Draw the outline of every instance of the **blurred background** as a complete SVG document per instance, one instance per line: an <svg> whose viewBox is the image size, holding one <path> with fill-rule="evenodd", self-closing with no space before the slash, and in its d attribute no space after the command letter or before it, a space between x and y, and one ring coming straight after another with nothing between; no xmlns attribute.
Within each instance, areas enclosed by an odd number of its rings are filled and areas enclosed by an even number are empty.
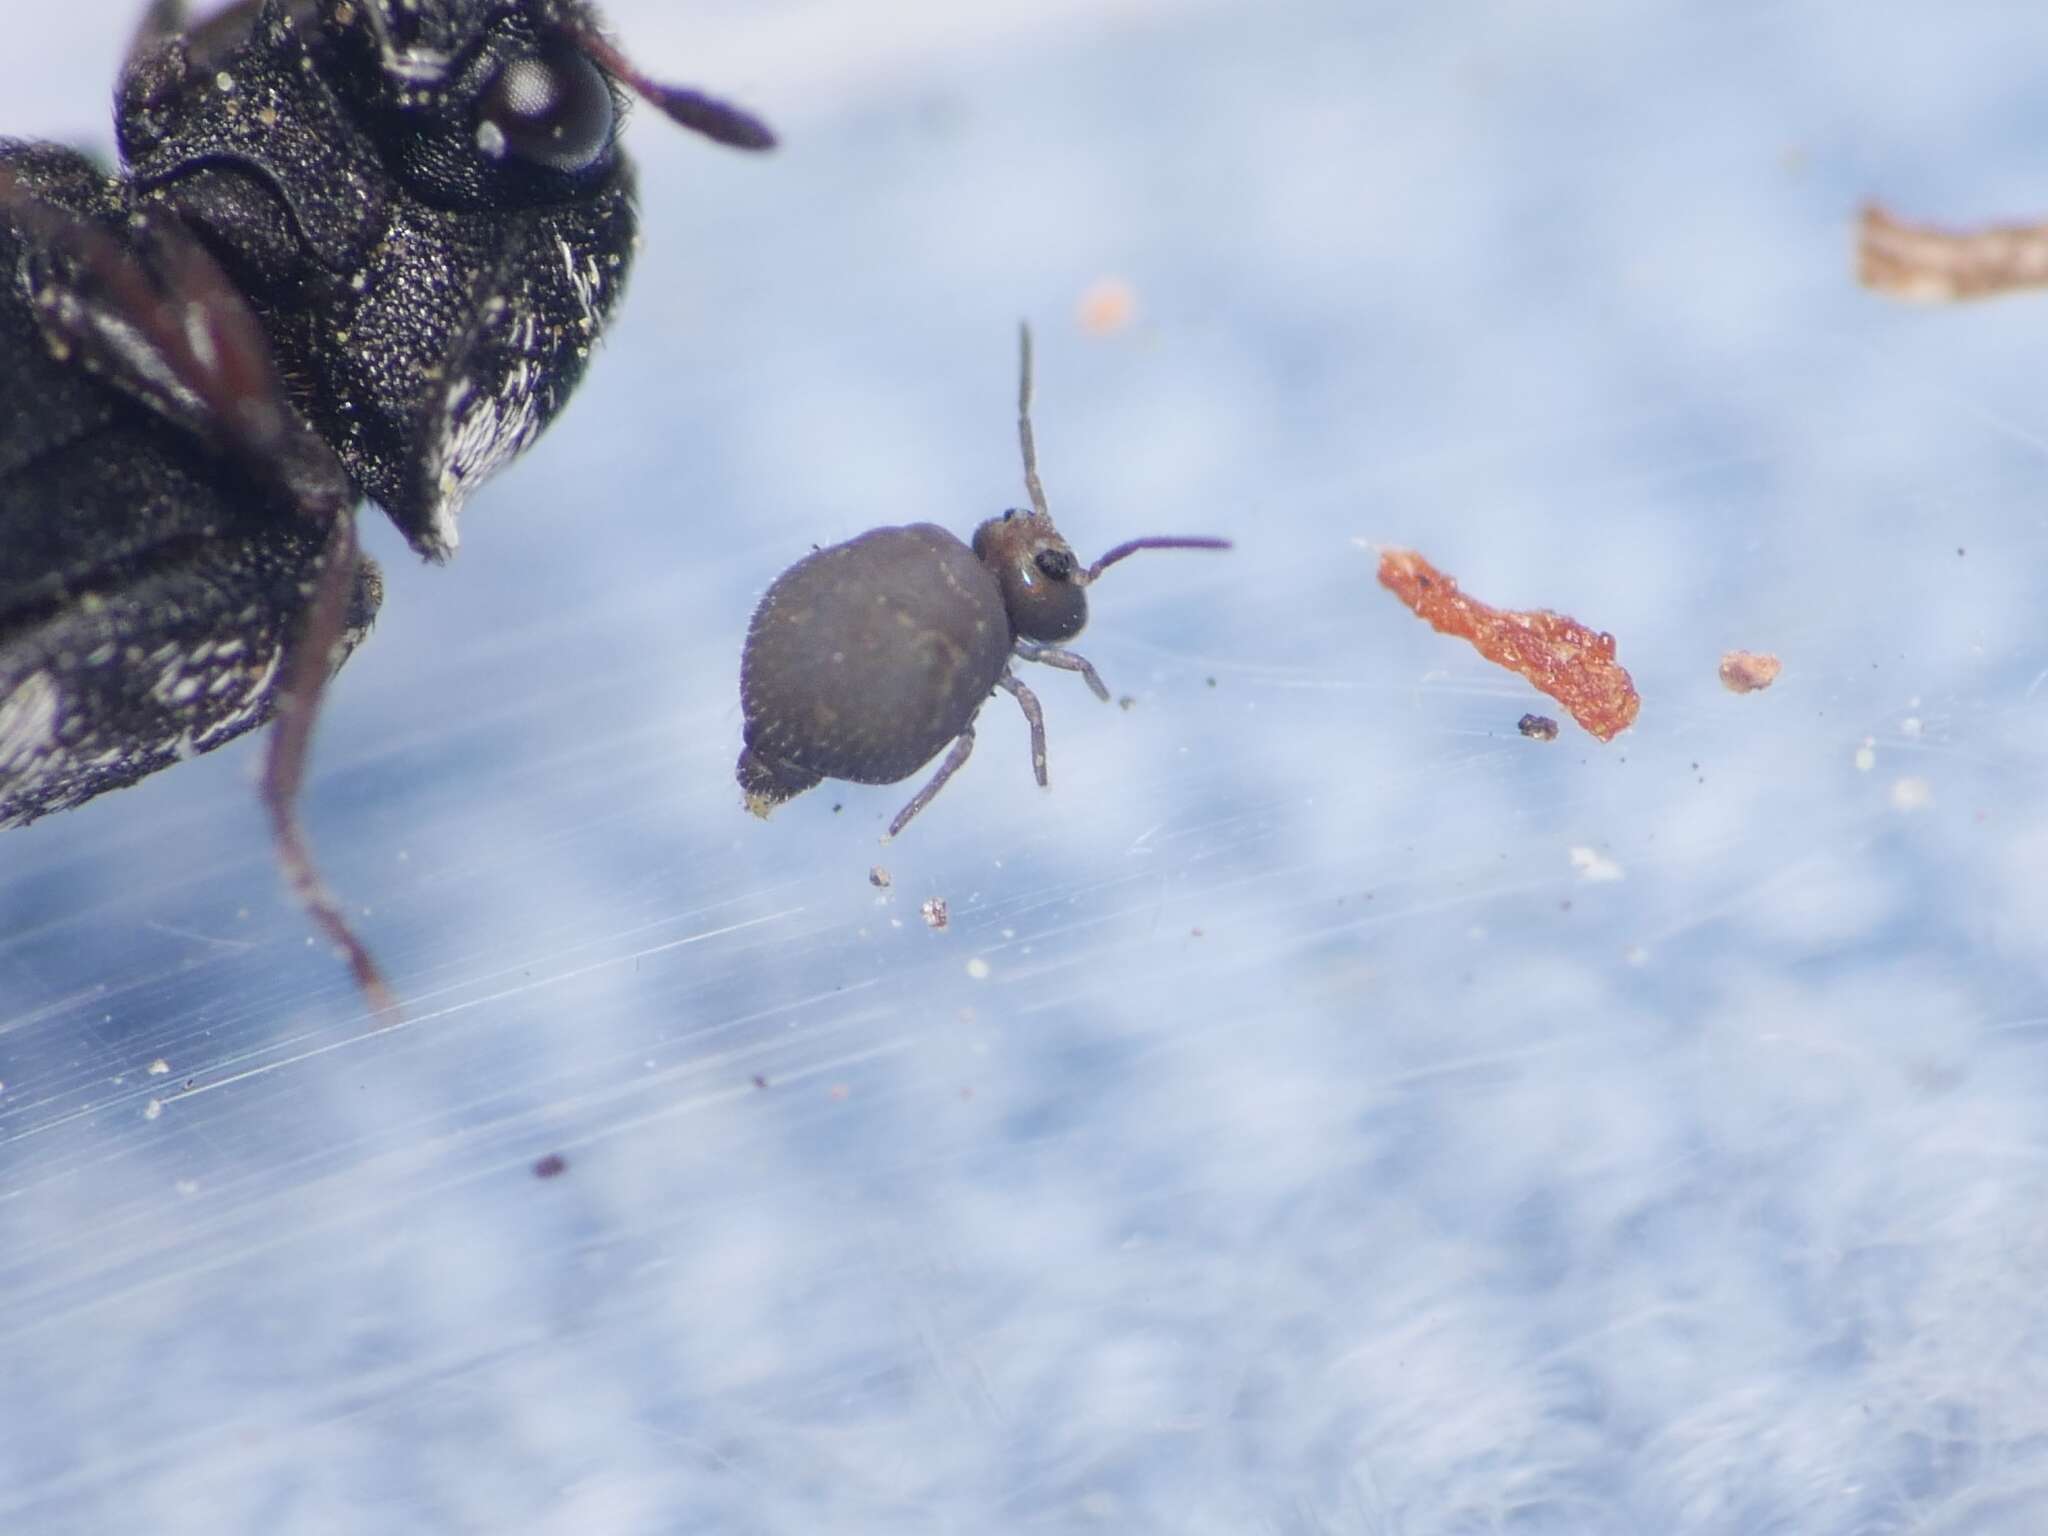
<svg viewBox="0 0 2048 1536"><path fill-rule="evenodd" d="M456 561L423 569L374 511L362 523L389 583L380 625L332 691L304 803L312 838L409 1010L384 1032L282 891L255 795L255 739L0 840L0 1529L25 1532L1511 1532L2039 1532L2048 1520L2048 398L2048 297L1911 310L1853 286L1851 220L1864 199L1951 224L2048 217L2048 13L2008 4L1535 4L1253 0L616 0L607 15L639 62L759 108L787 141L772 159L737 157L636 114L645 242L621 317L575 403L540 446L470 504ZM911 787L824 786L758 823L737 802L738 648L760 591L809 548L895 521L973 522L1019 501L1013 330L1038 327L1038 445L1052 507L1084 556L1143 532L1231 535L1231 555L1148 554L1105 577L1082 648L1129 709L1041 668L1053 787L1033 786L1022 718L997 698L969 766L897 843L876 839ZM1414 545L1491 602L1560 609L1615 634L1645 701L1627 736L1523 740L1516 719L1560 709L1413 618L1373 582L1377 545ZM95 2L15 18L0 67L7 132L109 145L108 100L132 8ZM1737 698L1715 676L1732 646L1783 658L1773 690Z"/></svg>

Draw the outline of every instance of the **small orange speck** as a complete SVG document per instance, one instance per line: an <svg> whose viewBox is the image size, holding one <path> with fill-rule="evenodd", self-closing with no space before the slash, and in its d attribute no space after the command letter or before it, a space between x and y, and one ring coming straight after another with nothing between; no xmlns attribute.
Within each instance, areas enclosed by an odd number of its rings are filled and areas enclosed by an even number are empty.
<svg viewBox="0 0 2048 1536"><path fill-rule="evenodd" d="M1082 331L1093 336L1113 335L1130 327L1136 316L1137 302L1134 288L1122 278L1104 277L1091 284L1082 294L1077 305L1077 318Z"/></svg>

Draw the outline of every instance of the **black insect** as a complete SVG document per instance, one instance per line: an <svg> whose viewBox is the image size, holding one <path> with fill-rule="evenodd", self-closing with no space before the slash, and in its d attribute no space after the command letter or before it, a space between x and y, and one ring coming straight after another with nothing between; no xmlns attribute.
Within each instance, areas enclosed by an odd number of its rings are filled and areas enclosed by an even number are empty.
<svg viewBox="0 0 2048 1536"><path fill-rule="evenodd" d="M744 748L735 770L749 808L760 815L827 778L872 784L896 783L914 773L951 744L937 771L892 820L887 835L896 836L968 759L979 709L997 687L1015 696L1030 726L1034 773L1041 788L1048 783L1044 719L1035 695L1010 669L1013 656L1081 674L1101 701L1111 695L1091 663L1061 646L1088 622L1086 589L1110 566L1142 549L1229 549L1229 540L1204 537L1147 537L1124 542L1085 568L1052 522L1038 475L1031 422L1032 346L1027 326L1020 334L1019 433L1030 512L1012 509L980 525L970 546L933 523L878 528L803 558L773 582L752 617L741 666Z"/></svg>
<svg viewBox="0 0 2048 1536"><path fill-rule="evenodd" d="M422 557L439 562L456 548L458 508L481 480L531 443L565 403L620 295L635 241L632 168L616 143L623 85L719 143L764 149L773 138L751 115L697 93L653 84L604 39L583 0L244 0L189 26L178 0L156 0L130 49L117 89L118 175L59 145L0 139L0 827L70 807L232 739L276 714L262 791L288 882L380 1008L391 1003L372 960L318 880L293 808L324 683L367 632L382 596L378 571L358 551L352 510L366 496L382 506Z"/></svg>

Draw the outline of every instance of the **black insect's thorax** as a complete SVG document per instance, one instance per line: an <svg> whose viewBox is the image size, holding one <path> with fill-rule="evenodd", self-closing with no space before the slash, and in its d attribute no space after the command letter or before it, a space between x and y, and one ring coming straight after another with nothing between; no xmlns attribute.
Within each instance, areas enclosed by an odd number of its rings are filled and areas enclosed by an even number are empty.
<svg viewBox="0 0 2048 1536"><path fill-rule="evenodd" d="M422 555L443 559L456 545L456 515L474 486L532 442L568 400L622 289L635 237L630 163L613 145L573 172L481 153L478 93L506 51L535 45L530 27L508 25L480 35L443 65L447 78L398 90L365 29L292 17L307 7L270 0L234 44L174 39L138 56L124 75L118 103L120 142L140 199L175 211L208 244L264 319L287 381L309 419L334 447L360 491L383 506ZM328 4L322 16L356 9Z"/></svg>

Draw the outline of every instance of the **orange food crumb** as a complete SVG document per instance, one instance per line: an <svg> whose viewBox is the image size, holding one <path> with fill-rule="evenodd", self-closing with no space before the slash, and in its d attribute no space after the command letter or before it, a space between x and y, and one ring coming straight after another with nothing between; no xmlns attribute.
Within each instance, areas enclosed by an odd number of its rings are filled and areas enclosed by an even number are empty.
<svg viewBox="0 0 2048 1536"><path fill-rule="evenodd" d="M1736 650L1724 654L1719 665L1719 678L1724 687L1733 693L1743 694L1766 689L1774 683L1782 671L1782 661L1773 654Z"/></svg>
<svg viewBox="0 0 2048 1536"><path fill-rule="evenodd" d="M1949 231L1895 219L1878 206L1865 207L1858 226L1858 280L1869 289L1909 302L1944 303L1993 296L2015 290L2048 285L2048 224L1992 226L1973 231Z"/></svg>
<svg viewBox="0 0 2048 1536"><path fill-rule="evenodd" d="M1137 304L1135 291L1130 284L1119 278L1105 277L1090 285L1081 296L1077 306L1078 321L1083 331L1094 336L1108 335L1127 329L1135 317Z"/></svg>
<svg viewBox="0 0 2048 1536"><path fill-rule="evenodd" d="M1519 612L1496 609L1460 592L1456 582L1412 550L1383 551L1377 579L1437 631L1468 640L1484 657L1515 672L1561 704L1584 729L1605 742L1634 724L1641 702L1628 672L1616 662L1616 641L1610 633L1593 631L1569 617L1547 610Z"/></svg>

